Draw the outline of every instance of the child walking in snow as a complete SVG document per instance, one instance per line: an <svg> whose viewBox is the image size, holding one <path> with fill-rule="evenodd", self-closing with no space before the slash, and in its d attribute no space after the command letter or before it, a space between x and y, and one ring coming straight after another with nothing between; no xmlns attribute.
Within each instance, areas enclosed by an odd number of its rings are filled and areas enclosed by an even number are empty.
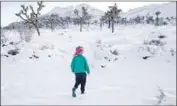
<svg viewBox="0 0 177 106"><path fill-rule="evenodd" d="M82 94L84 94L85 90L86 78L87 74L91 73L90 72L88 64L86 58L82 55L83 53L83 47L79 46L76 48L76 50L74 56L71 63L71 69L72 71L75 75L75 83L73 88L72 89L72 96L75 97L76 97L76 93L75 92L79 85L81 84L81 89L80 87L81 93Z"/></svg>

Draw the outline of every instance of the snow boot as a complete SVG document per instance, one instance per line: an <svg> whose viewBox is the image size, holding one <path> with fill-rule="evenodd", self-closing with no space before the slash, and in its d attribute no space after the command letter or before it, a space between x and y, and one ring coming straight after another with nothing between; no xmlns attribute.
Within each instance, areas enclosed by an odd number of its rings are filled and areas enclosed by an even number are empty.
<svg viewBox="0 0 177 106"><path fill-rule="evenodd" d="M76 92L75 94L76 88L72 88L72 97L76 97Z"/></svg>
<svg viewBox="0 0 177 106"><path fill-rule="evenodd" d="M85 94L85 92L81 92L81 94Z"/></svg>
<svg viewBox="0 0 177 106"><path fill-rule="evenodd" d="M85 91L81 91L81 94L85 94Z"/></svg>

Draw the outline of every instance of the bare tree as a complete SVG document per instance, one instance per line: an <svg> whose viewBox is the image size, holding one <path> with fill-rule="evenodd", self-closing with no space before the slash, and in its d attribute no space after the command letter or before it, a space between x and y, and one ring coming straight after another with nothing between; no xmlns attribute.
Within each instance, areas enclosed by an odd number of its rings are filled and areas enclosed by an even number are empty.
<svg viewBox="0 0 177 106"><path fill-rule="evenodd" d="M86 20L88 16L89 16L86 8L84 7L81 8L82 10L80 15L79 12L76 8L74 11L74 14L79 18L80 24L80 32L82 32L82 29L84 20Z"/></svg>
<svg viewBox="0 0 177 106"><path fill-rule="evenodd" d="M56 27L58 25L55 25L59 22L59 18L58 14L51 14L48 19L50 26L52 32Z"/></svg>
<svg viewBox="0 0 177 106"><path fill-rule="evenodd" d="M20 12L15 14L18 18L19 16L24 22L25 20L25 24L29 24L33 25L36 30L37 30L38 36L40 36L40 32L38 26L38 18L43 7L44 7L43 2L44 1L39 1L38 3L37 1L38 7L36 12L35 12L33 7L30 5L26 7L25 5L21 5L22 9ZM29 11L29 7L31 9L30 16L28 13Z"/></svg>
<svg viewBox="0 0 177 106"><path fill-rule="evenodd" d="M78 18L73 18L72 20L74 25L77 26L75 25L79 25L80 22Z"/></svg>
<svg viewBox="0 0 177 106"><path fill-rule="evenodd" d="M146 16L146 23L149 24L154 24L155 21L153 16Z"/></svg>
<svg viewBox="0 0 177 106"><path fill-rule="evenodd" d="M140 24L141 22L141 17L139 16L138 15L135 19L136 24Z"/></svg>
<svg viewBox="0 0 177 106"><path fill-rule="evenodd" d="M89 27L92 16L88 14L85 19L86 22L84 22L88 24Z"/></svg>
<svg viewBox="0 0 177 106"><path fill-rule="evenodd" d="M159 16L161 12L159 11L158 11L154 14L156 14L156 25L159 26L159 17L157 16Z"/></svg>
<svg viewBox="0 0 177 106"><path fill-rule="evenodd" d="M65 16L65 20L68 27L71 22L71 17L67 16L66 18Z"/></svg>
<svg viewBox="0 0 177 106"><path fill-rule="evenodd" d="M104 16L108 22L108 30L110 28L111 22L111 15L110 11L107 11Z"/></svg>
<svg viewBox="0 0 177 106"><path fill-rule="evenodd" d="M101 16L100 21L100 27L102 31L102 28L104 20L104 16Z"/></svg>
<svg viewBox="0 0 177 106"><path fill-rule="evenodd" d="M117 8L116 2L114 6L109 6L110 10L111 8L110 13L112 14L110 14L112 25L112 34L114 31L114 23L116 16L117 18L119 14L122 10Z"/></svg>
<svg viewBox="0 0 177 106"><path fill-rule="evenodd" d="M20 40L22 40L20 42L24 41L29 42L31 41L33 33L34 33L34 28L33 30L32 25L28 24L23 24L22 22L21 26L16 28L16 29L20 36Z"/></svg>

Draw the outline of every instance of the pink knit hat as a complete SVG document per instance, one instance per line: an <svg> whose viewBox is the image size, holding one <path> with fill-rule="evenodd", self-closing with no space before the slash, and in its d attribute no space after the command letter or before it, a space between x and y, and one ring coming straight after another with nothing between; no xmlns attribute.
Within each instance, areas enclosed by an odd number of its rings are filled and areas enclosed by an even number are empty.
<svg viewBox="0 0 177 106"><path fill-rule="evenodd" d="M76 48L76 52L75 50L74 56L75 56L82 53L83 51L83 47L79 46L77 47Z"/></svg>

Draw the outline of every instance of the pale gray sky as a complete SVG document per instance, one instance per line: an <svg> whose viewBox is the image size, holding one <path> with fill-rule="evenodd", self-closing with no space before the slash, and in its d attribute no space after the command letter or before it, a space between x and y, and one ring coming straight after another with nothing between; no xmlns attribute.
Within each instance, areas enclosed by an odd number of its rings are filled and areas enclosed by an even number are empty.
<svg viewBox="0 0 177 106"><path fill-rule="evenodd" d="M11 22L20 21L21 21L21 19L15 16L15 13L19 12L21 8L20 5L24 4L27 5L32 4L30 5L37 6L37 3L35 2L1 2L1 26L5 26L11 23ZM79 4L85 3L88 4L93 7L99 9L103 11L106 11L110 5L114 5L115 2L48 2L44 2L45 7L42 11L42 14L44 14L52 10L53 8L58 7L65 7L71 5L75 6ZM153 4L157 4L166 3L164 2L116 2L117 3L119 8L120 8L125 12L129 10L130 9L136 8L139 7L146 5Z"/></svg>

